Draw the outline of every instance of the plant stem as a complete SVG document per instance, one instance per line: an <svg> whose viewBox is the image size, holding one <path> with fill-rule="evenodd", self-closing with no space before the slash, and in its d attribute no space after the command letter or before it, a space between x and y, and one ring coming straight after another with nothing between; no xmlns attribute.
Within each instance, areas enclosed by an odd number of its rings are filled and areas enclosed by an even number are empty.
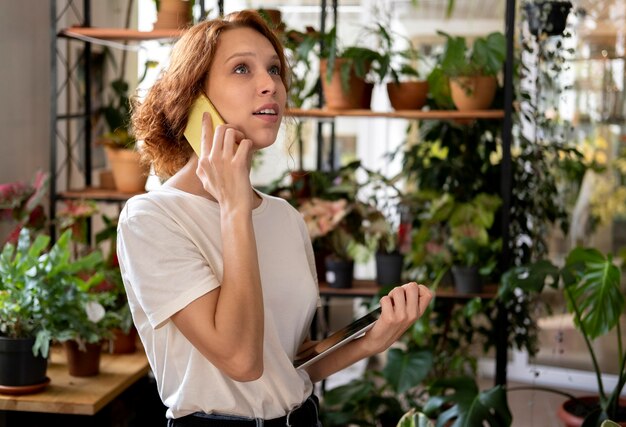
<svg viewBox="0 0 626 427"><path fill-rule="evenodd" d="M626 376L624 371L626 364L626 354L624 354L623 349L621 334L621 326L618 320L616 327L616 332L618 340L618 351L620 355L618 377L618 381L610 397L606 410L609 416L613 416L617 414L617 411L619 407L619 397L624 386L626 382Z"/></svg>

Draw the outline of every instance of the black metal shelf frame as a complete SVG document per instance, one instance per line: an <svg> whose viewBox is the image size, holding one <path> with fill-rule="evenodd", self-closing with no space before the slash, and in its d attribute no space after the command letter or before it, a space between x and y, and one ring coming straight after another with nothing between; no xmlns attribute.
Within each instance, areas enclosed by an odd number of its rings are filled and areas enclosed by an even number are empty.
<svg viewBox="0 0 626 427"><path fill-rule="evenodd" d="M50 14L51 26L50 43L51 61L50 65L51 81L50 108L50 169L51 173L49 201L50 218L54 219L56 215L56 203L60 200L58 181L65 171L66 186L68 186L73 166L82 172L85 187L91 186L92 156L92 119L93 115L91 95L92 87L91 77L92 65L91 61L92 45L89 41L75 40L68 41L68 49L65 55L58 45L59 22L69 16L86 28L91 26L91 13L90 0L65 0L64 8L57 8L57 0L50 0ZM506 0L505 18L505 34L507 42L507 51L504 72L504 117L502 127L502 150L503 154L501 173L502 221L502 264L507 267L511 263L510 238L509 234L512 179L511 144L512 140L514 41L516 0ZM498 328L496 332L496 384L506 384L506 368L508 360L508 327L504 310L499 310L496 324ZM324 150L323 125L330 125L331 131L328 164L332 169L335 153L335 119L324 119L317 122L317 169L324 169L323 154ZM326 32L327 10L329 6L327 0L320 0L320 31ZM79 111L70 111L73 92L82 95ZM71 57L70 43L81 43L83 48L81 55L75 58ZM333 22L336 27L338 20L337 9L339 0L332 0L330 8L333 12ZM67 98L64 112L59 112L59 100L65 94ZM59 155L60 142L65 146L65 159L60 162ZM66 134L59 132L58 125L63 122L67 123ZM59 82L59 63L64 69L63 81ZM79 126L74 138L70 123L75 123ZM221 15L224 10L223 0L217 2ZM80 87L78 73L82 73L84 86ZM55 229L52 225L50 231L53 241L55 237ZM320 108L323 104L323 100L320 92Z"/></svg>

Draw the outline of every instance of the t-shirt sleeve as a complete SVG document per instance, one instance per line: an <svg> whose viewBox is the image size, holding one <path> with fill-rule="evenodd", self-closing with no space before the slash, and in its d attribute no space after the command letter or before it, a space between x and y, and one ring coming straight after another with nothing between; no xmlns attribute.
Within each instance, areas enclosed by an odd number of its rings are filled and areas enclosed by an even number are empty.
<svg viewBox="0 0 626 427"><path fill-rule="evenodd" d="M156 329L168 321L171 316L199 297L217 288L220 284L213 270L196 246L176 223L164 215L154 212L143 212L136 214L130 214L125 209L119 219L118 228L117 251L125 285L131 287L139 304L146 315L152 327Z"/></svg>
<svg viewBox="0 0 626 427"><path fill-rule="evenodd" d="M314 279L316 284L319 284L319 280L317 276L317 273L314 253L311 240L309 235L308 230L300 212L294 209L296 213L296 221L303 241L308 263L311 270L311 273Z"/></svg>

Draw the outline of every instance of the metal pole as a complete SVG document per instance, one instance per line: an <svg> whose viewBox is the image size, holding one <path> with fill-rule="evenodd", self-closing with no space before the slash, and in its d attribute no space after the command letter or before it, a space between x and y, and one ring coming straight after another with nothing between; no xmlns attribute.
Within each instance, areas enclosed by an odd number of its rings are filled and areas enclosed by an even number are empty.
<svg viewBox="0 0 626 427"><path fill-rule="evenodd" d="M510 233L510 216L512 183L512 171L511 148L512 132L513 94L514 42L516 0L507 0L505 15L505 32L507 45L504 72L504 118L502 128L502 149L503 155L501 169L502 222L502 264L504 271L511 266ZM498 309L496 325L496 373L495 384L500 385L505 385L507 381L508 343L508 331L507 314L502 303Z"/></svg>

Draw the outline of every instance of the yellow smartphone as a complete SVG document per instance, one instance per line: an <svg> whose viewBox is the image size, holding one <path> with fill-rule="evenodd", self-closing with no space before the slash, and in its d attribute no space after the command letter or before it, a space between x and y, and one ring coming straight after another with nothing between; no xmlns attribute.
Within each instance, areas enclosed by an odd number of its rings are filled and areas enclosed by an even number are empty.
<svg viewBox="0 0 626 427"><path fill-rule="evenodd" d="M219 125L225 123L223 119L214 106L205 94L201 93L192 105L189 115L187 125L184 132L185 137L192 147L197 155L200 156L201 139L202 131L202 121L203 113L207 112L210 114L214 128Z"/></svg>

